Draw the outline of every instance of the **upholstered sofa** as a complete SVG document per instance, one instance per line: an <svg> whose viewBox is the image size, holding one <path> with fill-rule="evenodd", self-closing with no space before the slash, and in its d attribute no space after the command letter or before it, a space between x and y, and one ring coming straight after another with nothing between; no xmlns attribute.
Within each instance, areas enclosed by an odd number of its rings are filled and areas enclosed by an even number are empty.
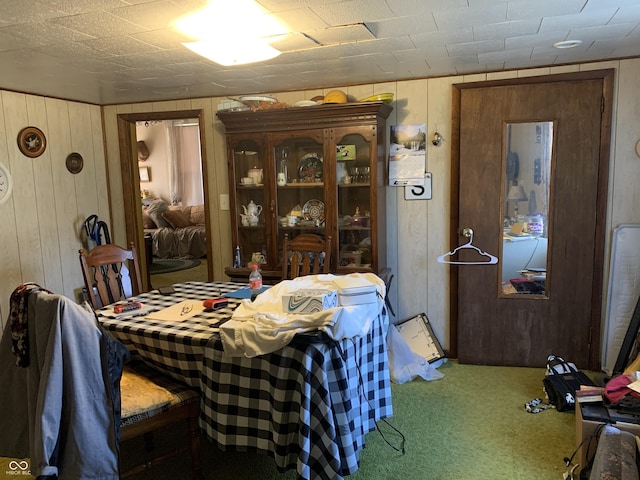
<svg viewBox="0 0 640 480"><path fill-rule="evenodd" d="M155 199L150 205L143 207L143 222L145 234L150 234L152 238L152 252L154 256L161 258L198 258L205 257L207 253L206 244L206 235L204 205L184 206L170 205L162 199Z"/></svg>

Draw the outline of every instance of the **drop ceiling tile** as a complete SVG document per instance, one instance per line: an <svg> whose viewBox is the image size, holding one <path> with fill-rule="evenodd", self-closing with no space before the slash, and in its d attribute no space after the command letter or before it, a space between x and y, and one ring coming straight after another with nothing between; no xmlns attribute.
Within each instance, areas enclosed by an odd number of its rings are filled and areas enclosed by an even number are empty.
<svg viewBox="0 0 640 480"><path fill-rule="evenodd" d="M474 40L493 40L537 34L540 27L540 20L536 19L531 20L525 20L511 21L494 24L481 25L473 27L473 34Z"/></svg>
<svg viewBox="0 0 640 480"><path fill-rule="evenodd" d="M367 22L367 27L372 31L376 38L381 38L394 37L400 35L408 35L425 33L438 30L434 18L430 14L426 16L410 16L398 17L372 22Z"/></svg>
<svg viewBox="0 0 640 480"><path fill-rule="evenodd" d="M68 42L52 45L46 45L35 48L37 51L52 56L65 58L70 62L109 58L113 58L112 54L107 53L96 50L88 46L81 42Z"/></svg>
<svg viewBox="0 0 640 480"><path fill-rule="evenodd" d="M4 0L2 3L2 13L0 16L0 25L8 25L42 21L62 15L60 11L51 7L46 3L42 4L34 0L28 0L12 1Z"/></svg>
<svg viewBox="0 0 640 480"><path fill-rule="evenodd" d="M454 9L456 8L467 7L468 4L467 0L447 0L444 6L442 0L387 0L387 4L395 16L411 16L419 18L431 17L431 13L443 10L444 9Z"/></svg>
<svg viewBox="0 0 640 480"><path fill-rule="evenodd" d="M158 30L148 31L127 35L130 37L144 43L163 49L172 49L176 48L184 42L190 41L189 38L171 29L162 29Z"/></svg>
<svg viewBox="0 0 640 480"><path fill-rule="evenodd" d="M150 30L155 30L169 28L173 26L174 22L184 14L184 9L171 2L170 0L158 0L119 8L109 9L109 13L137 25L141 25Z"/></svg>
<svg viewBox="0 0 640 480"><path fill-rule="evenodd" d="M612 9L600 10L596 11L584 12L577 14L548 17L543 18L540 28L540 32L544 32L562 30L566 29L568 24L572 30L573 29L596 26L605 25L614 15L617 9Z"/></svg>
<svg viewBox="0 0 640 480"><path fill-rule="evenodd" d="M619 23L621 24L616 24L601 26L572 29L567 39L582 39L587 38L594 40L609 38L621 38L628 35L636 28L637 24L633 23Z"/></svg>
<svg viewBox="0 0 640 480"><path fill-rule="evenodd" d="M102 11L57 18L50 21L67 28L95 37L110 37L137 33L145 30L145 28L122 19L107 12Z"/></svg>
<svg viewBox="0 0 640 480"><path fill-rule="evenodd" d="M61 15L72 15L91 12L106 9L120 7L126 3L121 0L101 0L97 2L94 0L48 0L42 1L36 0L40 7L52 9L58 11ZM19 4L23 2L15 2Z"/></svg>
<svg viewBox="0 0 640 480"><path fill-rule="evenodd" d="M94 37L65 28L50 21L40 21L38 22L32 22L9 26L0 29L1 32L16 36L32 42L36 42L40 45L45 45L79 41L89 39Z"/></svg>
<svg viewBox="0 0 640 480"><path fill-rule="evenodd" d="M354 24L350 25L344 25L332 27L322 30L318 30L307 33L312 39L323 45L328 45L346 43L356 42L374 39L375 38L370 30L363 24Z"/></svg>
<svg viewBox="0 0 640 480"><path fill-rule="evenodd" d="M451 44L447 46L447 50L450 56L455 57L497 51L504 51L504 40L491 40L489 41L481 41L458 44Z"/></svg>
<svg viewBox="0 0 640 480"><path fill-rule="evenodd" d="M95 50L111 55L117 56L138 54L160 50L158 47L144 43L127 35L121 36L105 38L101 38L83 41L82 43Z"/></svg>
<svg viewBox="0 0 640 480"><path fill-rule="evenodd" d="M328 24L319 17L309 7L301 7L286 10L276 11L275 16L284 24L289 27L291 32L304 32L322 29L328 27Z"/></svg>
<svg viewBox="0 0 640 480"><path fill-rule="evenodd" d="M530 59L532 54L533 48L518 48L516 49L511 49L503 51L497 51L482 53L478 54L478 59L481 64L491 64L504 63L520 59Z"/></svg>
<svg viewBox="0 0 640 480"><path fill-rule="evenodd" d="M277 37L277 40L269 42L271 46L282 52L289 52L293 51L310 49L320 46L317 42L305 35L300 33L292 33L292 34L280 37Z"/></svg>
<svg viewBox="0 0 640 480"><path fill-rule="evenodd" d="M353 45L354 49L359 53L364 54L386 52L392 52L398 50L404 50L414 48L414 44L408 36L401 37L385 38L383 39L358 42Z"/></svg>
<svg viewBox="0 0 640 480"><path fill-rule="evenodd" d="M507 20L519 20L539 18L573 14L578 14L582 9L586 0L537 0L533 1L529 0L519 0L517 1L509 1L508 5Z"/></svg>
<svg viewBox="0 0 640 480"><path fill-rule="evenodd" d="M346 0L339 2L339 6L334 3L314 5L310 8L318 17L331 26L375 21L393 16L393 13L384 0Z"/></svg>
<svg viewBox="0 0 640 480"><path fill-rule="evenodd" d="M410 35L410 37L416 47L421 48L428 49L432 47L445 46L449 44L466 43L474 40L472 27L467 27L453 30L432 32Z"/></svg>
<svg viewBox="0 0 640 480"><path fill-rule="evenodd" d="M467 27L471 27L488 24L500 23L506 21L507 3L499 3L492 6L455 8L451 9L447 8L434 12L435 21L439 30L456 30Z"/></svg>

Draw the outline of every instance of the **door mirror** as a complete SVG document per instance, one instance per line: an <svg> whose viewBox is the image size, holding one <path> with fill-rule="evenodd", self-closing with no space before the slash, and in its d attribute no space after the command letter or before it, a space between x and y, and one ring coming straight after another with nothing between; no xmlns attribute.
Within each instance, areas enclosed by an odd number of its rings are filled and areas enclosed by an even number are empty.
<svg viewBox="0 0 640 480"><path fill-rule="evenodd" d="M500 295L532 295L548 298L548 280L550 274L548 252L549 241L551 237L550 218L552 159L554 155L553 141L555 126L553 121L539 122L505 123L503 135L503 179L502 224L501 229L502 235L500 263L501 267Z"/></svg>

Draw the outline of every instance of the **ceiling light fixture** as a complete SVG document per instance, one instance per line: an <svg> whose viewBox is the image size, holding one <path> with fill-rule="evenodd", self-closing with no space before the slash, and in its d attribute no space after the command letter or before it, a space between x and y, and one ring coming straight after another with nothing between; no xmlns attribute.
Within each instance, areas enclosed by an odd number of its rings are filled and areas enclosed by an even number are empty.
<svg viewBox="0 0 640 480"><path fill-rule="evenodd" d="M565 49L574 48L580 45L583 42L580 40L565 40L567 41L562 41L554 43L552 47L560 49Z"/></svg>
<svg viewBox="0 0 640 480"><path fill-rule="evenodd" d="M202 10L181 18L175 22L175 27L184 34L192 38L193 42L184 42L183 45L198 54L224 66L238 65L267 60L278 56L281 52L269 45L269 41L288 33L288 29L271 14L253 0L236 0L232 2L225 0L211 0L208 6Z"/></svg>

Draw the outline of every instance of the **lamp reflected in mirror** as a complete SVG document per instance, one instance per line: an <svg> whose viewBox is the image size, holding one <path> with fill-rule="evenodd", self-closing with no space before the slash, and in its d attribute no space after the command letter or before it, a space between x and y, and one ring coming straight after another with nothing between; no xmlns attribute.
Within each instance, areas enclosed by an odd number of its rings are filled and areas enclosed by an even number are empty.
<svg viewBox="0 0 640 480"><path fill-rule="evenodd" d="M521 182L520 184L511 186L508 193L507 200L509 202L514 202L514 224L517 219L519 212L519 207L518 203L521 201L527 201L528 199L524 187Z"/></svg>

